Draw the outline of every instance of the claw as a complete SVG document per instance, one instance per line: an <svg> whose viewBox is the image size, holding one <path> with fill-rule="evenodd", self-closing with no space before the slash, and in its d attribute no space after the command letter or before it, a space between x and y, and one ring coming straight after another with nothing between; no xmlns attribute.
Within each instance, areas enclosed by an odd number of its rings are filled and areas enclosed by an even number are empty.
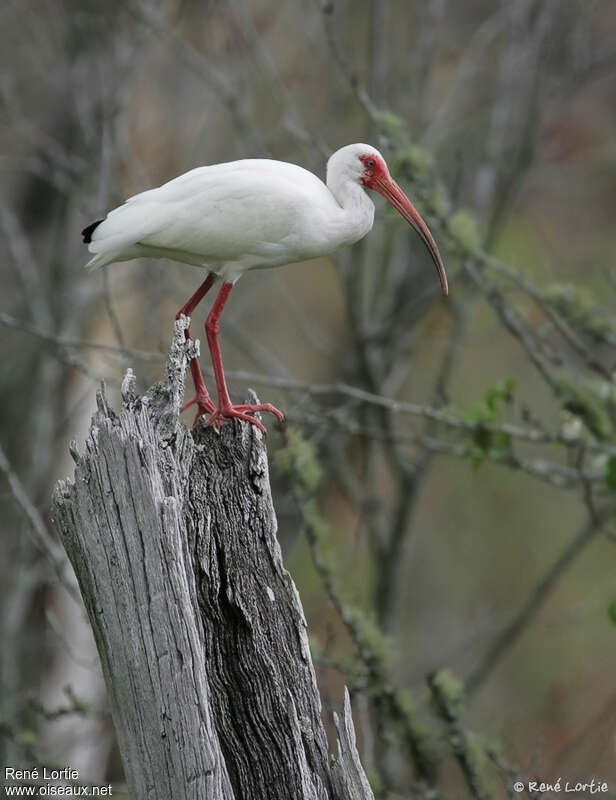
<svg viewBox="0 0 616 800"><path fill-rule="evenodd" d="M200 418L206 414L210 415L216 411L216 408L208 395L204 395L197 392L191 399L183 404L180 410L181 413L194 405L197 405L197 412L193 422L193 427L195 426Z"/></svg>
<svg viewBox="0 0 616 800"><path fill-rule="evenodd" d="M265 412L272 413L280 422L284 422L284 414L270 403L265 403L261 404L242 404L233 406L234 409L242 412L249 413Z"/></svg>
<svg viewBox="0 0 616 800"><path fill-rule="evenodd" d="M205 428L211 425L219 429L226 420L231 419L239 419L250 423L256 426L263 434L267 431L261 421L250 415L259 412L268 412L274 414L281 423L284 419L284 415L276 408L271 404L265 403L263 404L247 404L223 406L213 410L209 417L204 423Z"/></svg>

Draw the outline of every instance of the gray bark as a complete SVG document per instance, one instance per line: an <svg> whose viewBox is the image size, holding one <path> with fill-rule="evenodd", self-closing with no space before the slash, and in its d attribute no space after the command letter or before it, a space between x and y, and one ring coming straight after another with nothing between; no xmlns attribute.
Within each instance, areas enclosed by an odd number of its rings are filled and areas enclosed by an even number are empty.
<svg viewBox="0 0 616 800"><path fill-rule="evenodd" d="M101 391L83 457L72 447L76 465L74 480L59 483L54 498L54 523L76 572L101 659L129 789L134 800L340 800L373 798L357 754L349 699L346 694L342 718L336 717L338 753L330 757L321 717L321 705L308 644L306 623L297 590L283 565L276 534L276 520L270 491L266 448L261 433L248 423L230 422L218 433L211 428L188 431L178 418L187 360L186 319L177 321L165 381L138 397L130 370L123 384L123 409L116 416Z"/></svg>

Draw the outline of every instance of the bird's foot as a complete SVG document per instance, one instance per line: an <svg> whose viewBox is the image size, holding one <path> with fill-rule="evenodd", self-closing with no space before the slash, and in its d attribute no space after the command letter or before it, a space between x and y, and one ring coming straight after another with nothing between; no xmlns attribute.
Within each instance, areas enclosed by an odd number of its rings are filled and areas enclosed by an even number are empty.
<svg viewBox="0 0 616 800"><path fill-rule="evenodd" d="M211 415L216 412L216 408L207 391L205 393L197 391L193 398L182 405L181 412L182 412L194 405L197 405L197 412L193 423L193 427L203 415Z"/></svg>
<svg viewBox="0 0 616 800"><path fill-rule="evenodd" d="M280 422L284 422L284 416L282 412L269 403L261 404L246 404L234 405L230 404L221 406L214 410L209 417L204 423L206 427L211 425L218 429L229 419L239 419L250 423L256 426L261 432L266 433L266 430L261 421L250 415L260 412L268 412L274 414Z"/></svg>

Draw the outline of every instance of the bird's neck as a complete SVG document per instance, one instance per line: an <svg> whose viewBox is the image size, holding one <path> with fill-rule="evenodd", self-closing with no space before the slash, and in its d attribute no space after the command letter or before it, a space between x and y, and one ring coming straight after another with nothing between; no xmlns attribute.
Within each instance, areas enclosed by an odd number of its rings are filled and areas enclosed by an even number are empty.
<svg viewBox="0 0 616 800"><path fill-rule="evenodd" d="M364 189L358 182L351 180L347 176L340 178L328 175L327 186L341 208L351 210L364 207L372 204Z"/></svg>
<svg viewBox="0 0 616 800"><path fill-rule="evenodd" d="M367 233L371 229L374 218L374 204L362 186L358 182L347 179L339 181L328 177L327 186L342 211L341 220L349 230L349 242L356 241Z"/></svg>

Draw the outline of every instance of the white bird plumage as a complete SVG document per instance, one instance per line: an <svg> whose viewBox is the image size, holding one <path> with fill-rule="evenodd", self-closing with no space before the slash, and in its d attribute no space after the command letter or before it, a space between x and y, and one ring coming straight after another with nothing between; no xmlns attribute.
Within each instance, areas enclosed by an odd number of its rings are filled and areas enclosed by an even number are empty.
<svg viewBox="0 0 616 800"><path fill-rule="evenodd" d="M323 255L359 240L371 230L374 217L374 205L359 182L361 169L350 174L348 157L361 166L355 154L369 151L381 156L373 147L357 144L339 150L328 162L327 185L310 172L299 166L269 159L249 159L196 168L154 189L137 194L111 212L93 231L88 248L94 256L86 266L90 269L139 257L168 258L205 268L233 283L247 269L274 267Z"/></svg>
<svg viewBox="0 0 616 800"><path fill-rule="evenodd" d="M218 393L218 406L214 405L206 388L197 358L190 362L197 395L184 406L198 405L197 419L204 414L209 414L206 424L221 425L227 418L240 418L264 429L253 413L267 410L282 419L282 413L269 404L233 406L227 389L218 338L219 319L233 285L246 270L275 267L328 254L342 246L356 242L372 229L375 207L364 189L375 189L391 203L423 239L436 266L444 295L448 292L445 271L433 236L403 191L393 179L381 154L368 144L352 144L337 150L328 161L326 184L307 170L295 165L267 159L250 159L196 168L157 188L139 193L81 232L93 257L86 266L90 269L139 257L167 258L205 268L209 275L178 313L189 317L218 277L224 281L206 321L206 332Z"/></svg>

